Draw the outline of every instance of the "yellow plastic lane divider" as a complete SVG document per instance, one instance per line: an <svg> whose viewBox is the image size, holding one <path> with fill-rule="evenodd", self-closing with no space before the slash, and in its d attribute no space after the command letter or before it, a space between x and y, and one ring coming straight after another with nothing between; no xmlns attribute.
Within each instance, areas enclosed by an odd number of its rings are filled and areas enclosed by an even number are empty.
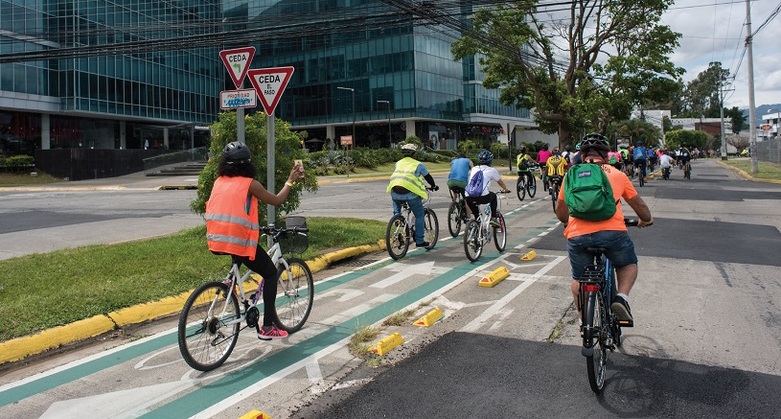
<svg viewBox="0 0 781 419"><path fill-rule="evenodd" d="M430 326L438 321L444 317L444 313L440 309L436 307L430 311L426 314L414 322L413 325L426 327Z"/></svg>
<svg viewBox="0 0 781 419"><path fill-rule="evenodd" d="M479 286L484 287L492 287L503 280L509 276L509 271L506 266L501 266L488 274L481 279L478 283Z"/></svg>
<svg viewBox="0 0 781 419"><path fill-rule="evenodd" d="M375 345L371 346L368 351L375 353L380 356L382 356L400 344L404 343L404 339L400 333L396 332L381 340Z"/></svg>

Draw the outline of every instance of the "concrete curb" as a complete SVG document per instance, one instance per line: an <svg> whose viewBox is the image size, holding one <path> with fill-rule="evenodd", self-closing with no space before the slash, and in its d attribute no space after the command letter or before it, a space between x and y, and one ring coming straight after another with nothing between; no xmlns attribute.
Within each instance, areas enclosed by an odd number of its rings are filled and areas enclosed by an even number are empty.
<svg viewBox="0 0 781 419"><path fill-rule="evenodd" d="M0 365L21 360L30 356L35 355L69 344L95 337L122 327L153 320L179 312L192 290L175 296L167 297L153 302L145 303L111 312L50 329L32 335L14 339L4 342L0 342ZM321 271L325 269L334 262L365 254L371 253L385 249L385 241L381 240L374 244L352 247L328 253L306 262L313 273Z"/></svg>

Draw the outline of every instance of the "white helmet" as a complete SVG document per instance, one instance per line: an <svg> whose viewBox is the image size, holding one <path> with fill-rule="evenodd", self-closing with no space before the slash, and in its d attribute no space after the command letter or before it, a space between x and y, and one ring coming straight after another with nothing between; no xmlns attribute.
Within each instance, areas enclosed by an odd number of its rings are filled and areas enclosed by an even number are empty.
<svg viewBox="0 0 781 419"><path fill-rule="evenodd" d="M406 143L408 144L404 144L401 148L402 153L406 155L410 155L415 154L418 148L416 144L412 143Z"/></svg>

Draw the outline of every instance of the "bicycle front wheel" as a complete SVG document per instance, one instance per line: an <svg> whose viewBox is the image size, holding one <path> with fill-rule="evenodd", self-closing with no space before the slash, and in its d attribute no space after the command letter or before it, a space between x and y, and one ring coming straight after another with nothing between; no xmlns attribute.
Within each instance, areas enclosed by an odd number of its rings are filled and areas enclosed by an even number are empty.
<svg viewBox="0 0 781 419"><path fill-rule="evenodd" d="M583 322L584 330L583 353L586 357L587 361L587 368L589 383L593 392L599 395L604 388L606 373L607 349L605 345L605 308L602 303L600 296L597 292L590 292L587 296Z"/></svg>
<svg viewBox="0 0 781 419"><path fill-rule="evenodd" d="M472 262L476 261L480 258L483 248L482 238L480 236L480 222L477 220L471 220L467 225L465 229L464 240L464 247L467 258Z"/></svg>
<svg viewBox="0 0 781 419"><path fill-rule="evenodd" d="M394 215L389 221L386 232L386 247L391 258L395 260L403 258L407 253L409 246L409 242L407 238L407 228L405 219L400 215Z"/></svg>
<svg viewBox="0 0 781 419"><path fill-rule="evenodd" d="M522 201L524 200L526 192L526 187L524 179L524 175L519 175L516 186L516 193L519 200Z"/></svg>
<svg viewBox="0 0 781 419"><path fill-rule="evenodd" d="M287 259L289 270L281 263L278 267L279 276L277 294L275 302L275 324L289 333L297 332L305 323L311 313L314 296L314 287L312 274L306 263L300 259Z"/></svg>
<svg viewBox="0 0 781 419"><path fill-rule="evenodd" d="M458 201L451 203L448 212L448 228L450 233L452 237L456 237L459 235L463 218L460 206Z"/></svg>
<svg viewBox="0 0 781 419"><path fill-rule="evenodd" d="M690 180L691 178L691 167L687 162L684 173L685 179Z"/></svg>
<svg viewBox="0 0 781 419"><path fill-rule="evenodd" d="M507 235L505 220L502 214L497 211L497 219L500 225L493 228L493 239L497 250L501 252L505 250L506 245Z"/></svg>
<svg viewBox="0 0 781 419"><path fill-rule="evenodd" d="M196 289L186 301L179 318L178 327L178 345L183 358L190 367L200 371L210 371L222 365L230 355L237 342L241 324L238 319L241 315L240 308L236 294L230 291L229 286L222 282L209 282Z"/></svg>
<svg viewBox="0 0 781 419"><path fill-rule="evenodd" d="M439 232L439 228L438 219L435 212L427 207L424 215L425 225L424 236L424 240L430 244L424 248L428 250L433 249L436 244L438 240Z"/></svg>

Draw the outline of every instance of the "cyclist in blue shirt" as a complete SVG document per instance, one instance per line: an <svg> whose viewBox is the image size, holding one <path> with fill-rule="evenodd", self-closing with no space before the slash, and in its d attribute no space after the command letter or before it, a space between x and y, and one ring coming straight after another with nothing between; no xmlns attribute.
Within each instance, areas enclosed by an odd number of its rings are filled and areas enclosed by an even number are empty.
<svg viewBox="0 0 781 419"><path fill-rule="evenodd" d="M637 142L634 148L633 153L633 159L636 171L638 171L638 175L644 178L646 177L646 170L648 159L648 150L644 147L642 142Z"/></svg>
<svg viewBox="0 0 781 419"><path fill-rule="evenodd" d="M473 166L472 161L463 153L459 153L456 157L451 160L450 165L451 169L448 178L447 184L449 188L452 202L455 202L459 195L463 198L464 194L464 190L466 186L470 171ZM467 206L467 215L469 216L471 212Z"/></svg>

